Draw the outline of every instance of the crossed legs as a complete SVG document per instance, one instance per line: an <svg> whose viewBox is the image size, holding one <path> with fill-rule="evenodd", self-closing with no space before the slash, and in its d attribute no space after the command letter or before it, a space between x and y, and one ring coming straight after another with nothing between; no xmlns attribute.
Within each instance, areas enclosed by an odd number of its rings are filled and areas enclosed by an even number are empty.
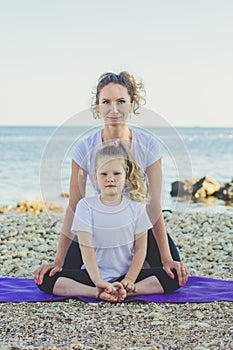
<svg viewBox="0 0 233 350"><path fill-rule="evenodd" d="M108 293L105 291L101 292L99 296L101 300L111 301L115 302L124 300L126 296L135 295L133 296L144 294L160 294L165 293L158 279L154 276L150 276L140 281L135 284L136 288L136 291L128 294L120 282L114 282L113 284L116 290L116 293ZM76 295L95 298L97 293L97 288L92 286L86 285L66 277L59 277L56 281L53 288L53 294L57 295L66 296L74 296Z"/></svg>

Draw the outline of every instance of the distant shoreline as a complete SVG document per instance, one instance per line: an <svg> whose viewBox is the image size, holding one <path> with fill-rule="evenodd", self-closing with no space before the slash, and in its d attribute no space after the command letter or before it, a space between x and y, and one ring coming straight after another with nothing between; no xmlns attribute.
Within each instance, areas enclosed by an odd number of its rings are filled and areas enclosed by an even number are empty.
<svg viewBox="0 0 233 350"><path fill-rule="evenodd" d="M12 128L10 127L17 128L39 128L43 127L47 128L51 128L68 127L66 128L73 127L83 128L90 127L96 127L99 125L92 125L86 124L88 125L76 125L78 124L72 125L42 125L38 124L34 125L16 125L18 124L12 125L5 125L1 124L0 127L1 128ZM159 126L148 124L146 125L142 125L146 128L152 127L161 128L169 128L171 127L179 129L188 129L186 128L195 129L233 129L233 126L200 126L196 125L192 126L184 126L186 125L180 126L175 125L165 126ZM136 122L135 125L136 127Z"/></svg>

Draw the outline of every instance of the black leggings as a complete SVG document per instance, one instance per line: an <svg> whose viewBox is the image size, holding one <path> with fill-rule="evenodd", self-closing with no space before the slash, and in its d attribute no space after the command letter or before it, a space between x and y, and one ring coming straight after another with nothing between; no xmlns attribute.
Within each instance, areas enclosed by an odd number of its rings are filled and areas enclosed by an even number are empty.
<svg viewBox="0 0 233 350"><path fill-rule="evenodd" d="M81 270L81 267L83 264L81 253L79 246L75 239L71 244L67 253L65 261L61 272L56 273L53 277L49 277L49 271L45 276L42 285L38 286L41 290L49 294L53 294L53 288L56 281L59 277L66 277L76 281L87 285L94 286L86 270ZM178 277L174 270L175 279L171 279L166 273L163 269L160 255L158 247L155 239L151 229L148 232L148 240L146 261L150 264L150 268L142 269L136 281L137 282L142 280L153 275L157 277L165 292L165 293L169 293L179 288ZM180 261L179 253L173 241L169 235L168 236L169 246L173 260ZM121 276L118 280L119 281L125 277Z"/></svg>
<svg viewBox="0 0 233 350"><path fill-rule="evenodd" d="M79 246L77 242L77 239L76 239L72 241L67 253L63 267L65 269L80 269L83 264L81 253ZM155 239L151 228L148 232L147 253L146 260L152 268L153 267L162 267L162 264L160 254L157 243ZM177 261L181 261L180 256L175 244L169 234L168 235L168 239L170 250L173 260Z"/></svg>

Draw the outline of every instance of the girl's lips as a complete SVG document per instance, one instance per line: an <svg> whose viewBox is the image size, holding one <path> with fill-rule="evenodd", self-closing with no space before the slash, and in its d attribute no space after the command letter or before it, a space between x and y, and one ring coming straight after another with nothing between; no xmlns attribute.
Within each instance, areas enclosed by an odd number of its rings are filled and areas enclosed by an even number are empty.
<svg viewBox="0 0 233 350"><path fill-rule="evenodd" d="M105 187L109 188L113 188L117 186L113 185L108 185Z"/></svg>

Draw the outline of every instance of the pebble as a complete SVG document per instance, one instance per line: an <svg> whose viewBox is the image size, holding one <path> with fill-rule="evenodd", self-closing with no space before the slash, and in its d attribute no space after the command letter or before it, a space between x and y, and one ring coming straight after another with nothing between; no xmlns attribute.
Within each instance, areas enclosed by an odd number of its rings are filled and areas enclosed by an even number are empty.
<svg viewBox="0 0 233 350"><path fill-rule="evenodd" d="M36 303L2 303L0 311L1 322L0 342L2 349L66 349L95 350L103 349L120 350L124 349L131 350L179 350L232 349L233 334L232 321L233 310L232 303L225 302L173 304L165 303L159 304L138 302L123 304L99 303L101 304L84 303L76 299L70 299L62 302ZM194 212L185 214L176 212L165 216L166 227L179 247L181 256L189 270L189 275L197 275L223 279L232 279L232 271L233 265L232 252L233 216L229 213L214 213L209 211L205 213ZM54 214L43 214L33 215L29 214L0 217L0 249L1 277L17 277L32 278L34 270L40 263L53 261L55 254L64 214Z"/></svg>

